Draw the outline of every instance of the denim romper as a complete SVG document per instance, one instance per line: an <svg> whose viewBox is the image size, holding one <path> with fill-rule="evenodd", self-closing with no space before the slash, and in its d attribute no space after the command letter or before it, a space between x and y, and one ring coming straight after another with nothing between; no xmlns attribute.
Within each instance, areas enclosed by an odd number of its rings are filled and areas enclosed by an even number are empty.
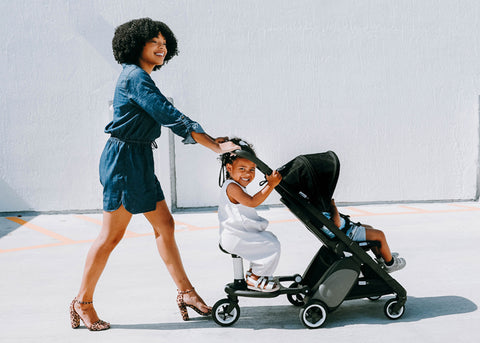
<svg viewBox="0 0 480 343"><path fill-rule="evenodd" d="M173 106L158 89L149 74L137 65L123 64L123 70L118 79L114 95L113 106L113 121L106 126L105 132L111 135L107 141L101 156L99 168L100 181L104 188L103 193L103 209L109 212L118 209L122 203L131 214L148 212L156 209L156 202L164 200L164 195L159 182L154 173L154 164L152 148L156 146L154 141L161 135L161 126L168 127L176 134L184 138L182 142L186 144L196 143L191 136L191 131L205 133L200 125L184 115Z"/></svg>

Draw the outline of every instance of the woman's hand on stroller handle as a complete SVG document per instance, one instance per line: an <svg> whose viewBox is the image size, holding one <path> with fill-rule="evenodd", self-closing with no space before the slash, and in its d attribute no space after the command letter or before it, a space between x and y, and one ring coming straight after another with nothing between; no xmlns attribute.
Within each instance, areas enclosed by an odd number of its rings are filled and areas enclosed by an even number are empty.
<svg viewBox="0 0 480 343"><path fill-rule="evenodd" d="M242 140L239 141L238 145L232 141L230 141L228 137L220 137L215 139L215 141L219 146L221 150L221 154L228 152L232 152L236 150L243 150L242 146L248 146L248 143L246 143Z"/></svg>
<svg viewBox="0 0 480 343"><path fill-rule="evenodd" d="M198 133L192 130L191 134L192 138L198 143L206 147L219 154L223 154L232 151L240 149L240 147L232 142L228 141L229 137L222 137L214 138L209 135L205 133Z"/></svg>
<svg viewBox="0 0 480 343"><path fill-rule="evenodd" d="M241 147L230 141L223 141L225 142L220 142L218 143L220 150L220 154L221 154L237 150L241 150Z"/></svg>
<svg viewBox="0 0 480 343"><path fill-rule="evenodd" d="M222 143L223 143L229 140L229 137L218 137L214 139L212 138L215 142L219 144Z"/></svg>

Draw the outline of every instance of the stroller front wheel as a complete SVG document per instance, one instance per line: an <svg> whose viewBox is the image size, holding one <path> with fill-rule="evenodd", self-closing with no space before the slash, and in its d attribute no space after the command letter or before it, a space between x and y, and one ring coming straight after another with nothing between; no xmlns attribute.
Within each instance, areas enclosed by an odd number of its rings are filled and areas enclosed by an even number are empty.
<svg viewBox="0 0 480 343"><path fill-rule="evenodd" d="M325 305L321 302L317 300L310 300L305 307L301 309L300 314L300 318L302 322L307 328L312 329L318 328L323 325L326 320L327 316L327 309Z"/></svg>
<svg viewBox="0 0 480 343"><path fill-rule="evenodd" d="M387 317L392 320L400 319L399 318L403 315L405 310L405 306L403 305L398 311L394 311L393 308L398 302L396 299L391 299L386 302L384 309L384 312Z"/></svg>
<svg viewBox="0 0 480 343"><path fill-rule="evenodd" d="M226 299L222 299L216 302L212 309L212 316L215 322L219 325L224 327L233 325L237 321L240 316L240 308L238 302L234 302L228 298Z"/></svg>

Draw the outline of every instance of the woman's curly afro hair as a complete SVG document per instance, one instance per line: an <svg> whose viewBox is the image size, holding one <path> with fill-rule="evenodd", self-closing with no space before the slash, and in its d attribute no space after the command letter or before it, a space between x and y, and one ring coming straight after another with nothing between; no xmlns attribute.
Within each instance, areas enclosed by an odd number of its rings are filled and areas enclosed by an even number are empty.
<svg viewBox="0 0 480 343"><path fill-rule="evenodd" d="M164 64L168 62L172 57L178 54L176 37L170 29L165 23L159 21L155 21L149 18L134 19L117 27L112 40L112 47L115 60L120 64L134 64L139 65L139 60L146 42L158 36L160 32L166 41L167 54L164 60ZM161 69L161 65L156 65L153 70Z"/></svg>

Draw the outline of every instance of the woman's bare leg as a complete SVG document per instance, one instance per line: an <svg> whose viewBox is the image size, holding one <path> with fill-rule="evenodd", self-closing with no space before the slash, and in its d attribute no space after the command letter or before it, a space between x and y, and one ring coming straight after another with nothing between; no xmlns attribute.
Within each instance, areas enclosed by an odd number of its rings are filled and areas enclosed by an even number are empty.
<svg viewBox="0 0 480 343"><path fill-rule="evenodd" d="M184 269L180 254L175 239L174 232L175 228L173 218L164 200L157 203L156 210L144 214L146 218L151 224L154 230L156 242L159 253L165 264L171 276L179 291L184 291L192 289L193 287L188 278ZM184 294L184 299L185 303L195 306L204 312L210 309L196 292L195 291Z"/></svg>
<svg viewBox="0 0 480 343"><path fill-rule="evenodd" d="M103 219L102 228L99 235L93 243L87 255L83 276L79 292L76 299L83 302L91 302L93 299L93 295L98 281L105 267L110 254L123 237L128 224L132 216L121 204L119 209L112 212L103 212ZM84 321L89 325L95 322L99 319L97 314L92 304L80 304L76 303L75 308Z"/></svg>

